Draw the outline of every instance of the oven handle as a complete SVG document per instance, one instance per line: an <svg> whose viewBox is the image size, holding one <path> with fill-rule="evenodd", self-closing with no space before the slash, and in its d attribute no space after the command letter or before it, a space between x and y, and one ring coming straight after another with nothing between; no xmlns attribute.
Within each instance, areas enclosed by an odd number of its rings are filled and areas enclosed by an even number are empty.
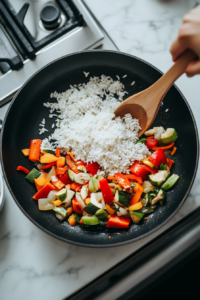
<svg viewBox="0 0 200 300"><path fill-rule="evenodd" d="M128 299L129 296L133 297L157 280L165 273L173 267L184 260L188 256L199 248L200 248L200 207L194 211L157 237L134 253L87 285L64 299L67 300L83 300L87 299L94 300Z"/></svg>

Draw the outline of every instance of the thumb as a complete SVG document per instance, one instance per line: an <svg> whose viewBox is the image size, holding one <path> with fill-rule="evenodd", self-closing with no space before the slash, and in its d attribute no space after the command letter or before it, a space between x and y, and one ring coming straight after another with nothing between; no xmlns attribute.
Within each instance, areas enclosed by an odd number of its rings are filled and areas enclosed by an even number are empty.
<svg viewBox="0 0 200 300"><path fill-rule="evenodd" d="M188 77L191 77L197 74L200 74L200 62L199 60L197 61L192 61L187 67L185 72Z"/></svg>

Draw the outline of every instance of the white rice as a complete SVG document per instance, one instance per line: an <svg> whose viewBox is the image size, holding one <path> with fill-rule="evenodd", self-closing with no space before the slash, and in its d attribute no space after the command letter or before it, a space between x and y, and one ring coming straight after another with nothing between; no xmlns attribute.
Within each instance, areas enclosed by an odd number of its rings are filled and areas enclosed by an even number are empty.
<svg viewBox="0 0 200 300"><path fill-rule="evenodd" d="M138 139L138 132L140 128L138 120L132 119L131 115L126 115L124 119L116 118L113 120L114 115L113 112L125 95L124 86L120 81L115 81L111 78L104 76L90 78L87 84L78 85L78 88L72 87L65 92L60 94L55 92L50 96L58 101L53 103L44 103L44 106L50 109L50 115L56 110L61 112L58 117L61 121L56 123L57 128L49 138L43 140L41 148L53 148L53 145L62 148L64 153L72 151L76 158L88 162L98 162L105 172L112 174L118 172L129 173L129 166L136 160L140 160L150 154L147 148L143 143L135 144ZM55 140L55 143L50 143L51 140Z"/></svg>

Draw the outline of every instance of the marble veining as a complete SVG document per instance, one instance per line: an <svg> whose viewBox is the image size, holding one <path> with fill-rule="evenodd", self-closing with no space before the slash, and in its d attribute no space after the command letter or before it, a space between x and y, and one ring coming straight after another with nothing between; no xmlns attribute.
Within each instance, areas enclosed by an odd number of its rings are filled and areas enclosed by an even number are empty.
<svg viewBox="0 0 200 300"><path fill-rule="evenodd" d="M6 201L5 205L0 215L0 299L5 300L13 299L18 300L28 299L33 300L38 299L49 300L62 299L102 273L139 248L158 234L165 228L170 226L200 205L200 175L199 170L194 185L188 198L181 209L171 221L157 232L146 238L122 247L105 249L91 249L70 245L57 240L47 235L31 223L23 214L12 199L5 185ZM138 56L153 64L164 72L172 65L171 58L168 50L172 41L175 37L182 20L182 16L198 2L193 0L133 0L104 0L98 1L86 0L86 2L97 18L110 35L121 51ZM189 79L183 76L176 83L189 102L197 121L198 129L200 126L199 77ZM0 118L4 116L7 106L0 110Z"/></svg>

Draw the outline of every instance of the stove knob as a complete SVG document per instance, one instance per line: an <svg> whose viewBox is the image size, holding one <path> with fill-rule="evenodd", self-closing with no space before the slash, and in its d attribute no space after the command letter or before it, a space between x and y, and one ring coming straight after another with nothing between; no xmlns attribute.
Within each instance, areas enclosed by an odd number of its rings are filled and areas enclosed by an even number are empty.
<svg viewBox="0 0 200 300"><path fill-rule="evenodd" d="M55 29L59 27L61 21L60 18L60 12L58 8L56 6L52 5L48 5L44 7L41 12L40 15L41 20L44 26L47 30L51 30Z"/></svg>

